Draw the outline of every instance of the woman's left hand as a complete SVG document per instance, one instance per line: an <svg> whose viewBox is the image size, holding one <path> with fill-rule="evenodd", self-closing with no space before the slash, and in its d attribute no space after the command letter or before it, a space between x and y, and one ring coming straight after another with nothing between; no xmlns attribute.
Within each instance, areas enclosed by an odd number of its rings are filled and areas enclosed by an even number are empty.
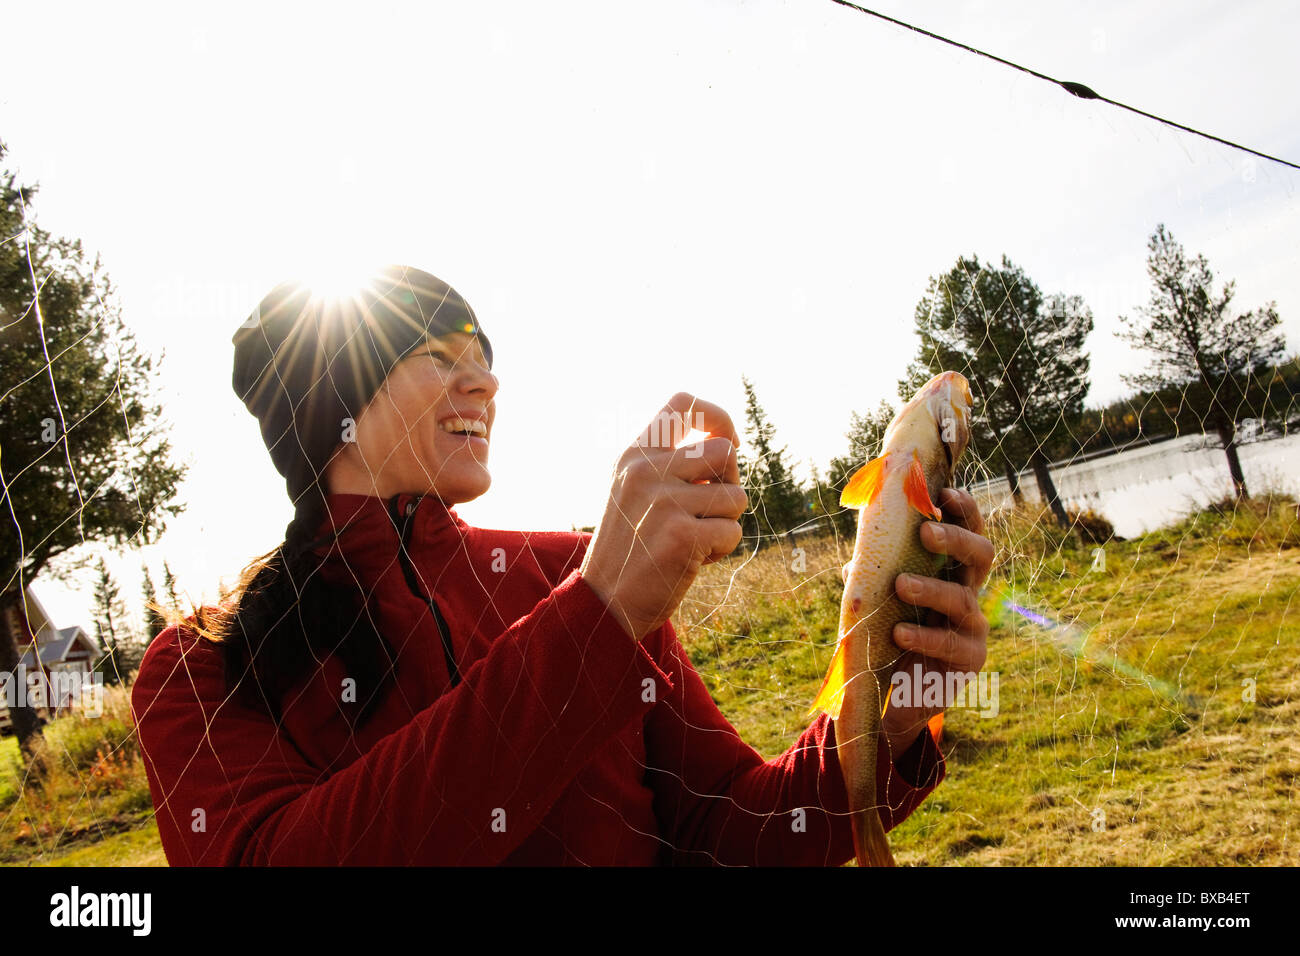
<svg viewBox="0 0 1300 956"><path fill-rule="evenodd" d="M930 610L924 625L896 624L893 635L896 644L905 652L894 669L908 673L910 686L915 663L920 662L924 673L937 672L946 688L948 673L977 674L986 663L989 623L979 605L978 594L991 569L994 556L993 544L983 535L984 522L974 498L968 493L949 488L941 492L939 504L947 521L925 523L921 530L921 542L929 551L949 556L962 565L950 581L899 574L895 591L904 602ZM897 706L891 698L883 723L895 760L910 747L926 723L946 707L922 705L922 687L913 687L904 706Z"/></svg>

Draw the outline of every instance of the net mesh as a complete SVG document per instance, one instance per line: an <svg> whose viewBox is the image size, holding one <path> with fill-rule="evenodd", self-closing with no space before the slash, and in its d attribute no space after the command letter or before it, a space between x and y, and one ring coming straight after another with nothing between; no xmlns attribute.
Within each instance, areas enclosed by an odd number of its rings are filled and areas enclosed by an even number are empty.
<svg viewBox="0 0 1300 956"><path fill-rule="evenodd" d="M845 409L845 450L802 477L797 429L766 417L759 382L744 381L746 406L731 411L741 440L739 477L749 499L736 551L702 567L672 611L671 624L715 709L765 761L789 756L837 644L845 566L854 556L858 513L838 503L848 477L881 452L885 427L922 382L944 369L963 372L975 395L971 443L952 482L976 501L996 559L977 597L988 624L987 662L936 734L947 777L889 836L900 862L929 864L1293 864L1298 711L1294 600L1300 581L1300 513L1294 479L1300 362L1288 355L1274 303L1239 303L1205 260L1158 226L1148 243L1149 297L1113 329L1133 355L1123 400L1089 404L1098 322L1082 296L1040 290L1015 261L961 257L917 291L914 349L899 359L897 390L876 388L863 410ZM122 594L100 552L153 540L172 513L156 462L167 455L140 372L148 370L100 272L34 225L11 179L5 236L0 468L7 526L5 604L10 696L46 689L31 700L46 723L26 756L16 746L17 697L9 697L0 747L0 859L45 862L126 832L145 836L123 852L159 863L154 821L195 835L209 816L177 779L165 783L161 808L150 793L129 696L138 666L163 619ZM357 616L384 640L383 678L422 647L462 682L440 692L476 697L472 666L546 595L501 582L559 580L581 558L581 541L502 533L485 548L441 537L437 549L385 508L364 520L391 523L397 545L385 562L328 581L284 574L291 598L275 620L310 630L321 622L322 587L360 598L396 574L428 613L397 615L361 601ZM573 835L584 827L727 864L736 852L678 846L664 814L574 767L563 792L539 795L591 820L534 812L526 793L470 819L452 799L404 825L412 845L438 844L444 833L482 832L448 860L473 862L495 836L526 825L516 844L545 845L563 862L603 862ZM464 393L478 403L491 387L464 340L408 358L395 391L379 393L389 430L356 433L344 473L355 482L408 471L426 488L473 491L476 466L445 454L449 433L430 429L427 414L465 374L485 377ZM266 715L268 738L306 755L295 794L323 786L376 743L352 705L389 699L417 716L434 702L401 680L367 684L344 661L345 626L336 645L312 644L303 674L273 710L316 699L338 704L315 740L278 712ZM587 746L563 712L581 686L544 687L536 674L515 673L519 695L546 702L529 713L547 732L525 736L484 697L477 717L504 745L484 757L464 739L463 786L480 786L505 769ZM709 819L739 819L799 836L802 807L764 810L759 795L731 796L724 762L710 782L687 753L620 749L622 784L674 777L671 792ZM191 687L206 722L199 736L158 742L224 775L230 793L284 757L276 747L227 761L234 693L205 698L182 662L158 678ZM58 628L28 591L36 576L56 571L95 598L94 634ZM565 654L599 658L580 622L541 613L536 627ZM324 857L357 853L322 806L299 807ZM646 534L659 512L612 502L595 532ZM417 757L405 752L351 786L379 801ZM675 712L683 742L720 734L718 723ZM184 612L168 569L159 604ZM653 585L672 588L677 571L661 568ZM253 635L260 649L276 632Z"/></svg>

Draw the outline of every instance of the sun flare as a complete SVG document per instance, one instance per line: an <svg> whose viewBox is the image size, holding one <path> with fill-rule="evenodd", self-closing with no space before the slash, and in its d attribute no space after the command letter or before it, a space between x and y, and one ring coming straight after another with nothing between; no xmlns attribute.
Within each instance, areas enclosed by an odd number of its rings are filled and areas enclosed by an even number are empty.
<svg viewBox="0 0 1300 956"><path fill-rule="evenodd" d="M299 270L295 278L311 290L313 296L328 300L344 299L357 296L370 284L378 270L378 266L371 264L357 265L354 261L315 261L310 267Z"/></svg>

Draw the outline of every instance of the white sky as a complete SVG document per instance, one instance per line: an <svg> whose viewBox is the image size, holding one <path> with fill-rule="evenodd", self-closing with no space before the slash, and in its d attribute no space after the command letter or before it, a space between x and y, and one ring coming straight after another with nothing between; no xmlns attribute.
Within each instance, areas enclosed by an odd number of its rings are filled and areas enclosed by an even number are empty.
<svg viewBox="0 0 1300 956"><path fill-rule="evenodd" d="M37 221L100 254L142 346L166 354L159 382L178 455L192 466L181 496L188 509L159 544L114 561L127 599L138 605L139 564L169 562L191 596L206 595L280 540L292 510L255 425L230 388L231 335L259 298L285 276L330 263L399 261L436 273L468 297L493 343L500 380L491 492L457 510L472 524L535 530L596 523L603 510L612 463L673 392L683 389L725 406L743 426L742 374L748 376L793 458L821 466L844 449L850 415L889 397L915 349L911 315L929 276L948 270L960 254L1013 258L1046 292L1081 294L1094 311L1092 403L1117 398L1141 359L1113 340L1116 316L1146 302L1145 240L1159 221L1236 287L1242 310L1276 299L1293 349L1300 341L1300 173L1071 95L1044 82L823 0L797 2L499 3L128 5L7 2L0 76L0 133L22 182L40 181ZM1294 161L1300 156L1299 8L1286 2L1061 4L878 0L877 9L1117 99ZM90 587L71 591L46 578L35 587L59 623L92 626Z"/></svg>

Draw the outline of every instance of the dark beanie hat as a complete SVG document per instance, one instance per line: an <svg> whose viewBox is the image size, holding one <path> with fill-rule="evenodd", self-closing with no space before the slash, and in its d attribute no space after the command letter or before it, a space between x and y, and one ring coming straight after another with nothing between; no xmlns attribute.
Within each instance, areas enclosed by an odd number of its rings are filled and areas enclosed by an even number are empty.
<svg viewBox="0 0 1300 956"><path fill-rule="evenodd" d="M446 283L424 271L402 266L388 266L376 271L354 295L324 298L297 280L281 283L266 295L232 338L235 350L232 384L237 395L259 421L262 437L296 507L295 522L306 513L318 515L323 503L323 487L317 485L325 466L344 437L345 419L356 419L398 361L428 338L459 332L477 335L490 368L492 349L467 301Z"/></svg>

